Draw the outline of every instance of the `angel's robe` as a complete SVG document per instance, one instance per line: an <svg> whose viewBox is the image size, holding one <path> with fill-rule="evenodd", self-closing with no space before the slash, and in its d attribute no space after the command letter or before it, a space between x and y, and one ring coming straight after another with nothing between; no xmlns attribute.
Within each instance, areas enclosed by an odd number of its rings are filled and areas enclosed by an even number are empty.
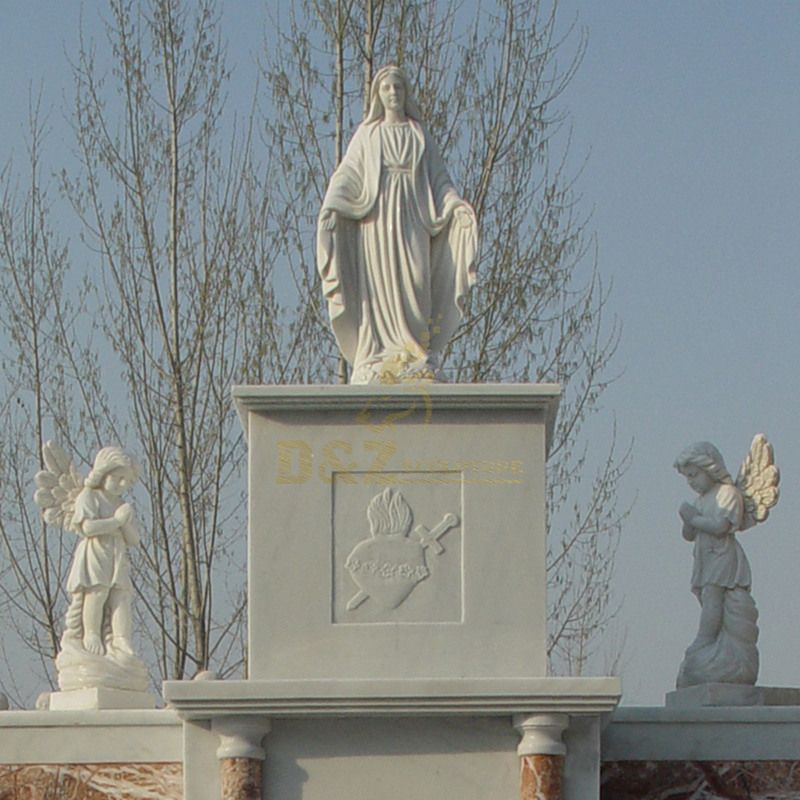
<svg viewBox="0 0 800 800"><path fill-rule="evenodd" d="M384 364L393 360L435 364L461 319L467 293L476 278L477 226L473 210L456 192L432 139L418 122L411 120L393 125L382 121L360 124L329 184L321 210L336 212L334 230L318 226L317 263L334 333L341 352L353 367L352 383L367 383L378 379ZM460 221L453 213L460 207L466 212Z"/></svg>
<svg viewBox="0 0 800 800"><path fill-rule="evenodd" d="M729 524L728 532L721 534L713 534L697 530L694 545L694 564L692 578L692 590L699 595L703 587L713 584L729 589L740 587L749 590L751 583L751 570L744 551L734 534L742 524L744 510L742 494L735 485L719 483L697 499L693 505L701 515Z"/></svg>
<svg viewBox="0 0 800 800"><path fill-rule="evenodd" d="M67 591L71 593L99 587L126 589L131 591L130 569L126 545L120 529L113 532L92 536L82 535L76 548L67 583ZM124 502L118 497L114 497L99 489L84 487L76 499L73 520L75 527L82 528L83 523L88 520L101 520L113 518L115 510Z"/></svg>

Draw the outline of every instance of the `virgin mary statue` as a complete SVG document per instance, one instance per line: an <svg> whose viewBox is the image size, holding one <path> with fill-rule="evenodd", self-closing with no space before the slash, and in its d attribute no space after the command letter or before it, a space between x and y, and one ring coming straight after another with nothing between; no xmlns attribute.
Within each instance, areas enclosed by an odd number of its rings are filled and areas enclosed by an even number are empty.
<svg viewBox="0 0 800 800"><path fill-rule="evenodd" d="M437 380L440 356L461 319L466 296L475 279L477 225L474 210L456 191L435 145L423 125L404 73L393 65L379 70L372 84L369 112L354 134L343 159L330 180L318 221L317 262L335 336L341 351L352 367L351 383L389 383L418 380Z"/></svg>

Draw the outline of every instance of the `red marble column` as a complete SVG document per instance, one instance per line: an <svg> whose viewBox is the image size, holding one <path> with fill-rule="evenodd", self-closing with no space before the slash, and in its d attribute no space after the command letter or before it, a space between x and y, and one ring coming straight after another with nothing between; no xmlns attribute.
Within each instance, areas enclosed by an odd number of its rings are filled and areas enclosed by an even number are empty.
<svg viewBox="0 0 800 800"><path fill-rule="evenodd" d="M262 800L262 771L263 761L251 758L224 758L220 762L221 800Z"/></svg>
<svg viewBox="0 0 800 800"><path fill-rule="evenodd" d="M569 722L569 717L564 714L521 714L514 717L514 726L522 736L518 750L520 758L520 800L561 800L561 785L563 766L566 748L561 737Z"/></svg>
<svg viewBox="0 0 800 800"><path fill-rule="evenodd" d="M219 736L220 744L217 750L217 756L220 761L221 800L262 800L263 764L266 754L261 744L262 740L270 730L269 719L257 716L232 715L217 717L212 720L212 730Z"/></svg>
<svg viewBox="0 0 800 800"><path fill-rule="evenodd" d="M555 755L530 755L521 757L520 800L561 800L561 778L563 766L563 756Z"/></svg>

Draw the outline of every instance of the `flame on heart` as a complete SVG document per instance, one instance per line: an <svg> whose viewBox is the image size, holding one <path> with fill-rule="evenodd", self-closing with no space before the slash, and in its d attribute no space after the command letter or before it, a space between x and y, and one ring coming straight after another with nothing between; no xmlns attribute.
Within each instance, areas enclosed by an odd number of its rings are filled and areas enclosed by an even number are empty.
<svg viewBox="0 0 800 800"><path fill-rule="evenodd" d="M413 512L401 493L387 487L384 491L374 497L368 506L367 515L370 526L370 532L373 537L396 535L408 536L410 530L413 523Z"/></svg>

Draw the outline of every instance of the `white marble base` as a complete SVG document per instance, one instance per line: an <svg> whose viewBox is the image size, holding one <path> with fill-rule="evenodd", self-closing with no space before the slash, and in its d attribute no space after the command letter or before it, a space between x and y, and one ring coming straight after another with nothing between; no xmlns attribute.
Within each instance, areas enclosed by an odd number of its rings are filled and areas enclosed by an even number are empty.
<svg viewBox="0 0 800 800"><path fill-rule="evenodd" d="M666 708L662 707L624 707L616 709L602 735L602 757L604 762L623 761L675 761L679 762L728 761L776 761L797 759L800 736L800 706L765 706Z"/></svg>
<svg viewBox="0 0 800 800"><path fill-rule="evenodd" d="M96 688L56 692L50 694L49 710L54 711L134 709L155 709L155 697L147 692L142 692L119 690L100 687Z"/></svg>
<svg viewBox="0 0 800 800"><path fill-rule="evenodd" d="M180 763L183 758L183 727L176 713L168 709L131 709L127 710L100 710L48 711L16 710L0 713L0 765L131 764Z"/></svg>
<svg viewBox="0 0 800 800"><path fill-rule="evenodd" d="M699 706L713 707L726 706L800 706L800 688L784 687L767 687L719 683L707 683L666 693L665 702L666 708L695 708Z"/></svg>
<svg viewBox="0 0 800 800"><path fill-rule="evenodd" d="M264 796L276 800L344 800L379 797L383 800L437 800L446 796L465 800L519 796L519 734L512 726L513 714L570 720L563 737L566 753L562 800L582 800L599 797L600 721L615 708L621 692L618 678L554 678L305 681L299 680L168 681L163 684L164 697L175 712L185 720L185 800L213 800L220 796L219 777L213 759L214 749L227 743L218 734L224 730L229 737L248 732L241 723L251 721L271 720L272 729L261 745L267 752L268 767L264 774Z"/></svg>
<svg viewBox="0 0 800 800"><path fill-rule="evenodd" d="M233 392L247 434L249 489L248 675L254 680L445 679L503 679L509 676L546 676L545 459L560 392L554 385L474 385L427 384L399 386L243 386Z"/></svg>

